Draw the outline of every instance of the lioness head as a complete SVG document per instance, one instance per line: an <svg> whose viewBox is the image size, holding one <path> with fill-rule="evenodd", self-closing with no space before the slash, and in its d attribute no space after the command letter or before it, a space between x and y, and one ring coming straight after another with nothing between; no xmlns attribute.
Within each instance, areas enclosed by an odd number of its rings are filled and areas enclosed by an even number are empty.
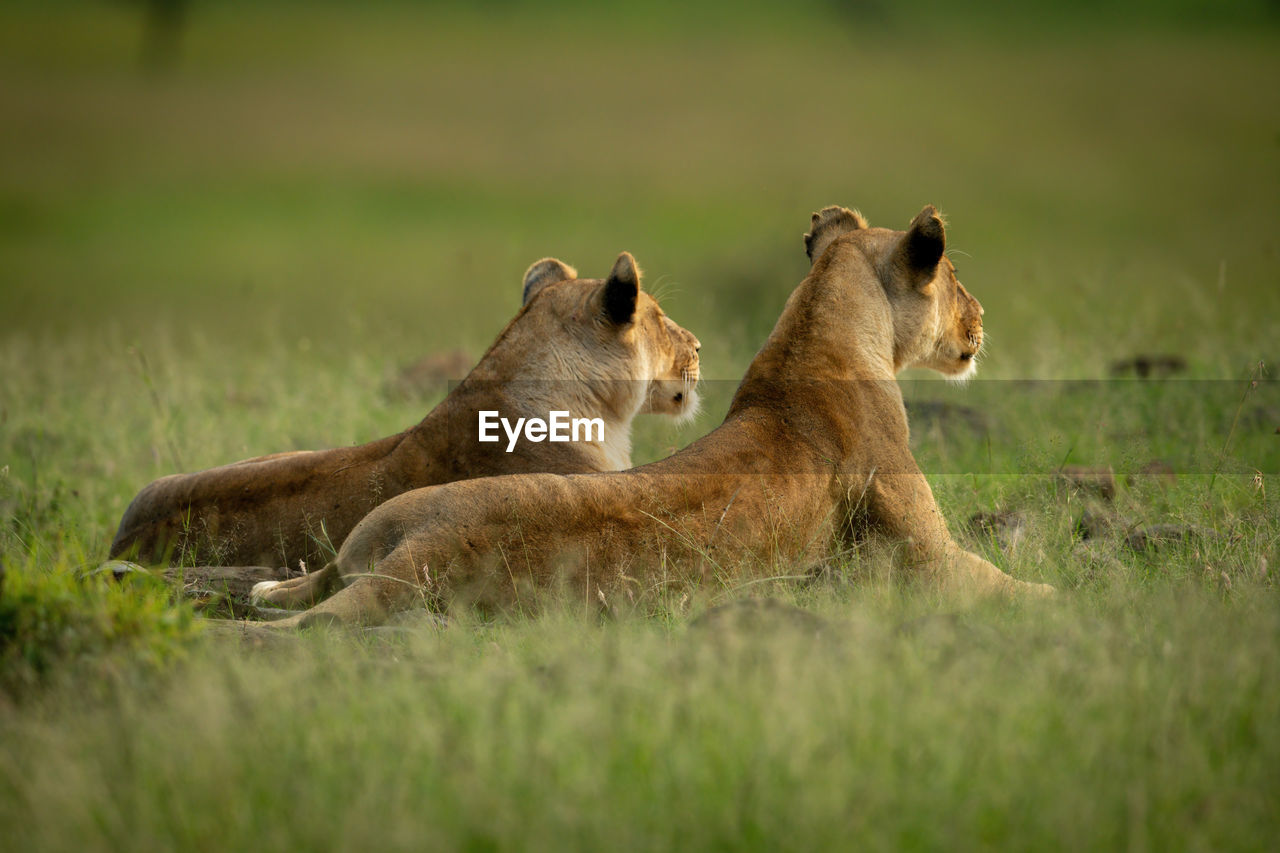
<svg viewBox="0 0 1280 853"><path fill-rule="evenodd" d="M631 254L620 253L607 279L579 279L575 270L557 259L547 258L532 264L524 278L524 308L516 322L540 331L545 356L540 375L547 378L571 378L583 382L585 391L621 413L655 413L686 418L696 414L700 343L696 337L666 316L655 299L641 289L639 271Z"/></svg>
<svg viewBox="0 0 1280 853"><path fill-rule="evenodd" d="M954 264L945 255L945 229L941 216L933 206L925 206L905 232L870 227L860 213L841 207L828 207L812 216L811 230L804 239L810 259L816 265L835 243L852 243L860 249L874 269L891 307L894 341L893 366L895 373L907 367L929 367L954 380L966 380L974 374L983 339L982 306L958 281Z"/></svg>

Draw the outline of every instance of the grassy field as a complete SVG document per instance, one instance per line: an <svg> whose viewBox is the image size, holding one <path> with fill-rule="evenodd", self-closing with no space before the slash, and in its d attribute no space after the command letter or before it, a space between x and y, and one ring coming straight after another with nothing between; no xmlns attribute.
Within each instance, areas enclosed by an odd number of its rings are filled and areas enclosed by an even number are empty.
<svg viewBox="0 0 1280 853"><path fill-rule="evenodd" d="M404 5L201 4L191 9L173 67L142 67L138 7L107 3L5 4L0 16L0 828L15 849L643 849L764 848L1260 849L1280 830L1280 600L1280 483L1280 245L1275 202L1280 178L1280 33L1272 6L1240 2L1205 17L1195 3L1129 3L1118 13L995 3L972 15L919 2L712 6L482 4L471 12ZM460 348L477 357L517 307L524 267L550 253L600 277L623 248L634 253L669 313L702 339L708 404L692 425L639 424L635 461L655 460L715 427L741 374L806 268L801 239L811 211L833 202L860 208L873 223L903 227L926 202L948 213L951 257L986 309L987 351L980 379L963 388L906 375L916 451L957 537L1018 577L1054 583L1066 593L1053 603L960 605L894 574L891 543L873 542L809 580L742 578L600 624L553 597L539 617L412 619L398 630L358 637L315 635L263 651L216 641L162 582L79 577L101 561L127 500L151 478L269 452L364 442L416 422L440 397L390 393L397 371L420 356ZM1064 466L1111 467L1117 486L1105 496L1059 477ZM1140 381L1119 363L1152 354L1179 361L1173 374Z"/></svg>

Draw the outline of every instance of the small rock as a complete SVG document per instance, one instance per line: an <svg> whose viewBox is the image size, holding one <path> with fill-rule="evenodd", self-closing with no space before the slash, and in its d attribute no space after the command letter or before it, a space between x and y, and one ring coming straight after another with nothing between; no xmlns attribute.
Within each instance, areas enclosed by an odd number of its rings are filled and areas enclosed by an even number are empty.
<svg viewBox="0 0 1280 853"><path fill-rule="evenodd" d="M972 534L985 540L994 540L999 548L1006 553L1012 553L1026 537L1028 524L1024 514L1014 511L1004 511L1000 512L978 512L969 519L967 525Z"/></svg>
<svg viewBox="0 0 1280 853"><path fill-rule="evenodd" d="M460 349L454 349L427 355L401 369L395 378L385 388L386 395L393 399L412 399L426 397L445 390L449 380L460 380L468 374L475 362L466 352Z"/></svg>
<svg viewBox="0 0 1280 853"><path fill-rule="evenodd" d="M988 415L975 407L943 401L921 400L910 400L905 403L909 421L913 426L912 433L926 430L935 425L944 428L962 424L975 432L984 433L988 431L990 424Z"/></svg>
<svg viewBox="0 0 1280 853"><path fill-rule="evenodd" d="M227 403L233 406L252 409L260 409L269 405L271 401L267 394L249 392L241 388L228 387L225 392L224 397Z"/></svg>
<svg viewBox="0 0 1280 853"><path fill-rule="evenodd" d="M1154 483L1163 487L1169 487L1176 486L1178 479L1177 473L1171 465L1161 460L1151 460L1132 473L1127 476L1126 481L1131 486L1144 481Z"/></svg>
<svg viewBox="0 0 1280 853"><path fill-rule="evenodd" d="M1109 466L1065 466L1058 471L1057 478L1073 490L1090 491L1095 493L1107 500L1113 500L1117 492L1114 470Z"/></svg>
<svg viewBox="0 0 1280 853"><path fill-rule="evenodd" d="M1186 359L1176 355L1158 354L1140 354L1131 358L1112 362L1110 369L1112 377L1120 377L1132 374L1141 379L1156 378L1164 378L1187 371Z"/></svg>
<svg viewBox="0 0 1280 853"><path fill-rule="evenodd" d="M1107 538L1114 534L1117 530L1125 529L1128 525L1119 515L1105 505L1094 502L1086 506L1076 526L1076 532L1082 540L1099 540Z"/></svg>
<svg viewBox="0 0 1280 853"><path fill-rule="evenodd" d="M1213 541L1220 538L1215 531L1195 525L1175 524L1156 524L1135 529L1126 537L1125 542L1130 549L1137 552L1144 552L1150 549L1158 549L1162 546L1197 541Z"/></svg>
<svg viewBox="0 0 1280 853"><path fill-rule="evenodd" d="M1263 404L1254 404L1242 411L1239 417L1238 428L1247 431L1260 430L1265 431L1273 425L1280 422L1280 407ZM1280 427L1276 427L1276 432L1280 434Z"/></svg>

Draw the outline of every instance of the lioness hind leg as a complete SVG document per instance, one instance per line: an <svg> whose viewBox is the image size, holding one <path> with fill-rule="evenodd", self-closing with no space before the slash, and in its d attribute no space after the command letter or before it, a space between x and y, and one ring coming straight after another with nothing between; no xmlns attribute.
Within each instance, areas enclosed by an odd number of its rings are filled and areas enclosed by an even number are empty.
<svg viewBox="0 0 1280 853"><path fill-rule="evenodd" d="M414 560L412 543L403 543L366 571L357 573L349 570L340 575L337 561L326 566L323 571L334 570L334 583L346 583L342 589L304 612L285 619L263 623L263 627L270 630L286 630L334 624L351 628L383 624L389 615L423 600L428 590L419 577L428 578L426 559ZM420 549L425 559L427 549Z"/></svg>
<svg viewBox="0 0 1280 853"><path fill-rule="evenodd" d="M303 576L283 581L266 581L255 584L250 593L251 602L258 605L264 604L277 607L309 607L329 595L340 584L340 575L336 563L329 563L321 569Z"/></svg>
<svg viewBox="0 0 1280 853"><path fill-rule="evenodd" d="M302 612L284 619L255 624L256 628L269 631L286 631L315 627L356 627L378 625L384 623L389 612L375 578L365 576L353 579L351 583L329 598Z"/></svg>

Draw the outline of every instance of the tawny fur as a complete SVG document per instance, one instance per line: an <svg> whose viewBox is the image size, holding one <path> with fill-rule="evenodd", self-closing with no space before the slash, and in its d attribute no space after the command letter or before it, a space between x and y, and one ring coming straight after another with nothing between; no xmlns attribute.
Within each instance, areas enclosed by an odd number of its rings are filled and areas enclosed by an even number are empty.
<svg viewBox="0 0 1280 853"><path fill-rule="evenodd" d="M510 605L533 587L563 586L590 601L653 588L671 581L730 577L752 571L813 566L840 551L852 532L871 525L899 542L904 567L940 583L988 592L1048 594L1052 588L1015 580L954 542L926 481L908 448L908 422L895 374L908 366L927 366L948 375L968 374L981 341L981 308L956 280L953 267L943 255L946 234L936 210L927 206L905 232L869 227L853 212L831 207L814 217L823 246L740 385L723 425L667 460L624 472L568 476L537 474L469 481L415 491L383 504L359 525L326 572L349 585L313 609L267 628L286 629L324 620L369 625L412 603Z"/></svg>
<svg viewBox="0 0 1280 853"><path fill-rule="evenodd" d="M321 566L361 519L379 503L416 488L474 477L527 472L569 473L617 470L630 467L630 420L642 411L684 417L697 405L694 389L698 376L698 339L666 317L654 299L642 291L633 257L623 252L608 279L577 279L574 269L550 257L532 264L524 279L525 304L468 376L416 426L396 435L356 447L274 454L194 473L163 477L144 488L129 505L110 549L111 557L126 556L148 563L195 559L227 565L297 566L298 560ZM569 411L573 417L604 419L604 442L522 442L506 453L507 442L478 442L478 411L495 409L504 417L547 417L550 410ZM633 311L626 319L604 317L602 306L607 294Z"/></svg>

